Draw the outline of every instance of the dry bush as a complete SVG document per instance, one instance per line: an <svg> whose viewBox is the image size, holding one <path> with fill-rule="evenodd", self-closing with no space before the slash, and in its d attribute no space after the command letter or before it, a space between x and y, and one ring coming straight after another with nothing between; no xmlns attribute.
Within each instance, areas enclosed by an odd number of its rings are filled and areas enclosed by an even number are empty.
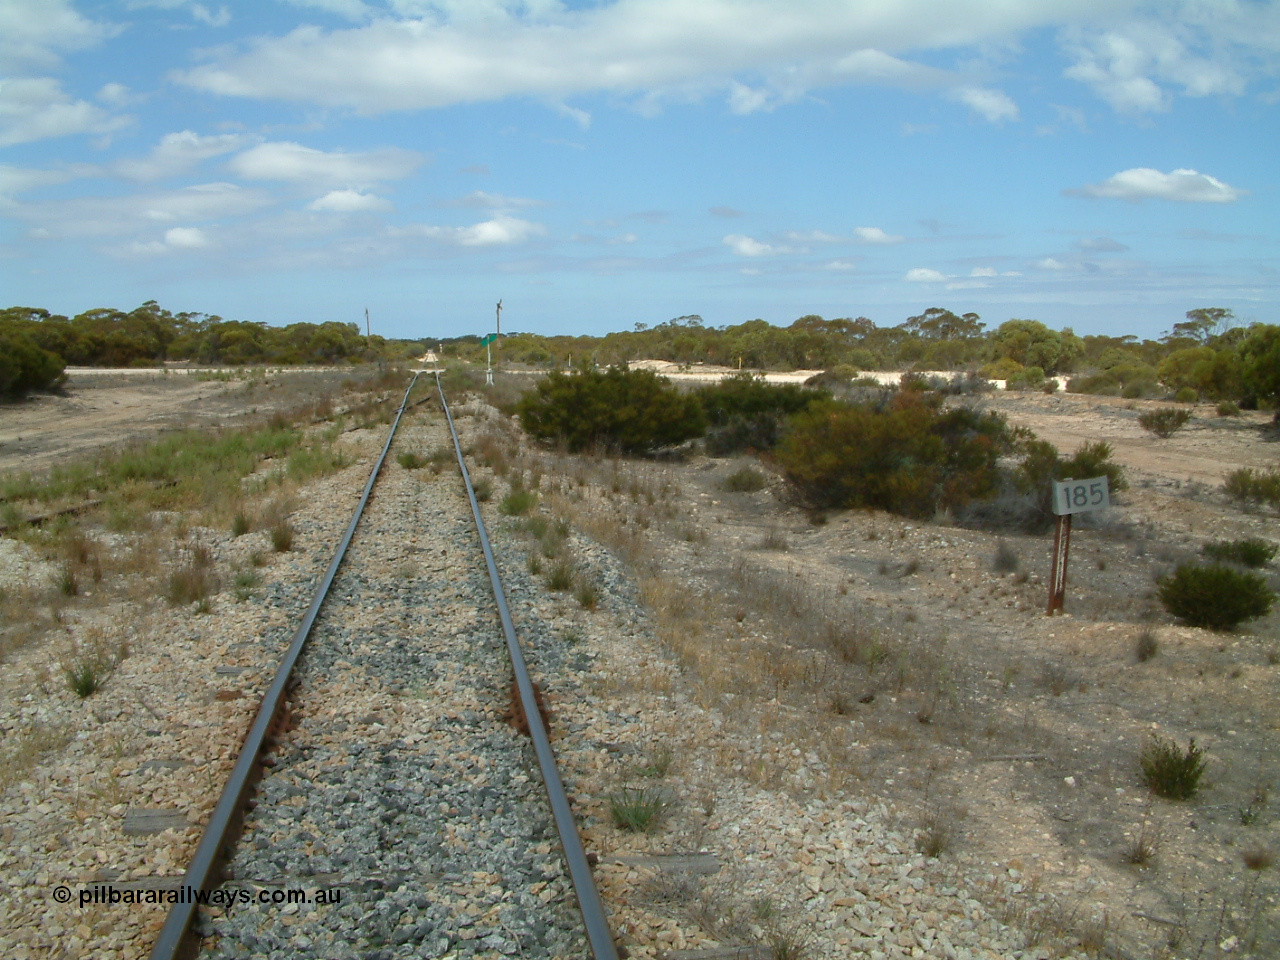
<svg viewBox="0 0 1280 960"><path fill-rule="evenodd" d="M220 587L212 551L207 545L197 543L186 549L184 558L170 574L167 582L165 594L171 605L180 606L207 601Z"/></svg>

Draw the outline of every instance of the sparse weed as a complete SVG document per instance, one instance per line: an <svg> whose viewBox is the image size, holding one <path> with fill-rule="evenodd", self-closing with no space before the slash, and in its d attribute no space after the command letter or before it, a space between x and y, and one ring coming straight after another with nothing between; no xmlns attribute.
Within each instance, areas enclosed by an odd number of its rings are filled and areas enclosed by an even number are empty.
<svg viewBox="0 0 1280 960"><path fill-rule="evenodd" d="M1020 568L1021 560L1016 550L1004 540L999 540L992 562L992 571L1002 574L1014 573Z"/></svg>
<svg viewBox="0 0 1280 960"><path fill-rule="evenodd" d="M574 593L575 598L583 609L590 610L595 610L599 601L599 588L593 583L585 580L576 586Z"/></svg>
<svg viewBox="0 0 1280 960"><path fill-rule="evenodd" d="M1161 836L1159 829L1148 821L1144 820L1138 832L1126 839L1122 847L1121 856L1124 862L1134 866L1145 868L1153 864L1159 851Z"/></svg>
<svg viewBox="0 0 1280 960"><path fill-rule="evenodd" d="M269 530L269 534L273 550L278 553L288 552L292 550L295 536L295 529L286 517L282 517L273 523Z"/></svg>
<svg viewBox="0 0 1280 960"><path fill-rule="evenodd" d="M205 601L220 588L211 550L203 544L197 544L190 549L186 558L179 566L170 573L166 588L166 597L172 605L179 606Z"/></svg>
<svg viewBox="0 0 1280 960"><path fill-rule="evenodd" d="M252 528L252 524L248 515L242 509L233 516L231 526L231 533L233 537L240 537L250 532Z"/></svg>
<svg viewBox="0 0 1280 960"><path fill-rule="evenodd" d="M501 501L498 508L500 513L507 516L519 516L527 514L536 506L538 498L536 494L531 491L524 489L520 484L513 484L509 492Z"/></svg>
<svg viewBox="0 0 1280 960"><path fill-rule="evenodd" d="M720 485L721 489L726 492L755 492L764 488L767 484L766 478L757 470L749 466L743 466L724 478Z"/></svg>
<svg viewBox="0 0 1280 960"><path fill-rule="evenodd" d="M558 592L563 592L572 589L574 585L574 567L568 560L560 560L551 568L547 582L548 589Z"/></svg>
<svg viewBox="0 0 1280 960"><path fill-rule="evenodd" d="M401 467L407 470L415 470L427 465L429 461L425 458L413 452L405 451L397 455L397 461Z"/></svg>
<svg viewBox="0 0 1280 960"><path fill-rule="evenodd" d="M636 772L640 777L661 778L666 776L674 760L674 753L670 747L664 745L654 751L646 764L637 768Z"/></svg>
<svg viewBox="0 0 1280 960"><path fill-rule="evenodd" d="M659 790L630 787L624 787L609 797L610 813L612 821L618 828L631 832L650 832L660 824L668 812L669 803Z"/></svg>
<svg viewBox="0 0 1280 960"><path fill-rule="evenodd" d="M1138 662L1145 662L1153 658L1158 652L1159 647L1158 640L1153 630L1148 628L1141 631L1135 642L1134 651L1135 657Z"/></svg>
<svg viewBox="0 0 1280 960"><path fill-rule="evenodd" d="M784 532L776 526L770 525L766 530L759 543L758 548L764 550L785 551L789 550L789 542Z"/></svg>
<svg viewBox="0 0 1280 960"><path fill-rule="evenodd" d="M492 482L487 478L481 478L474 481L472 485L476 500L481 503L487 502L492 498L493 490Z"/></svg>

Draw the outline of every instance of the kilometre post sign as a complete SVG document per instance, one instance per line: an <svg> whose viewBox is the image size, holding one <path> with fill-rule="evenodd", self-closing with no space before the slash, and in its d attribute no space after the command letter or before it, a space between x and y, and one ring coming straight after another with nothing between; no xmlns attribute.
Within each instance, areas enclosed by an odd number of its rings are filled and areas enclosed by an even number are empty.
<svg viewBox="0 0 1280 960"><path fill-rule="evenodd" d="M1084 480L1055 481L1053 501L1055 514L1060 516L1086 512L1110 507L1108 477L1103 476Z"/></svg>

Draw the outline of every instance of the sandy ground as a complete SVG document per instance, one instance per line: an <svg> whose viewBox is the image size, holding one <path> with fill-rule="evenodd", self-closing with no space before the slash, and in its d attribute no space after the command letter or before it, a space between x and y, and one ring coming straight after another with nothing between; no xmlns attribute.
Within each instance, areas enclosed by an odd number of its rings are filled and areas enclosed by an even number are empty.
<svg viewBox="0 0 1280 960"><path fill-rule="evenodd" d="M19 403L0 403L0 472L23 470L38 472L66 459L107 446L143 439L164 430L231 423L296 401L298 397L324 390L351 373L350 368L313 368L274 372L221 370L188 371L167 375L163 369L117 370L71 368L66 386L61 394L41 394Z"/></svg>

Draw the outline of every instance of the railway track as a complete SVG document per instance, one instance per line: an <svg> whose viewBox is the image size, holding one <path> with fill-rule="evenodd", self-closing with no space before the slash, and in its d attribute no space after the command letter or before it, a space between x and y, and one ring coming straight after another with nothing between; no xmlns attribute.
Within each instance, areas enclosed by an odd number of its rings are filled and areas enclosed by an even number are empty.
<svg viewBox="0 0 1280 960"><path fill-rule="evenodd" d="M410 384L347 532L268 690L186 875L183 888L202 893L173 907L151 953L154 960L203 954L214 957L500 957L617 959L615 949L540 715L527 711L528 737L511 726L513 675L525 705L536 700L443 393L444 418L404 418L414 384ZM438 476L388 464L392 447L422 453L448 445L454 450L460 470Z"/></svg>

